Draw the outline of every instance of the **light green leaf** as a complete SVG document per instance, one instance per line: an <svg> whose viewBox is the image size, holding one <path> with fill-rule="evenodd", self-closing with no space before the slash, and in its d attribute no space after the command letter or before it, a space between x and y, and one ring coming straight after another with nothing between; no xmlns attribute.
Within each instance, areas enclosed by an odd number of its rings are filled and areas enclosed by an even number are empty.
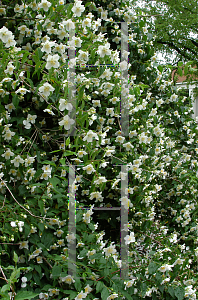
<svg viewBox="0 0 198 300"><path fill-rule="evenodd" d="M179 61L178 64L179 67L183 65L183 62L181 61Z"/></svg>
<svg viewBox="0 0 198 300"><path fill-rule="evenodd" d="M34 298L40 294L38 293L34 293L30 291L19 291L15 297L15 300L25 300Z"/></svg>
<svg viewBox="0 0 198 300"><path fill-rule="evenodd" d="M18 260L18 254L17 256L16 252L14 252L14 258L13 259L16 264Z"/></svg>
<svg viewBox="0 0 198 300"><path fill-rule="evenodd" d="M1 288L1 292L6 292L4 291L10 290L10 284L6 284Z"/></svg>

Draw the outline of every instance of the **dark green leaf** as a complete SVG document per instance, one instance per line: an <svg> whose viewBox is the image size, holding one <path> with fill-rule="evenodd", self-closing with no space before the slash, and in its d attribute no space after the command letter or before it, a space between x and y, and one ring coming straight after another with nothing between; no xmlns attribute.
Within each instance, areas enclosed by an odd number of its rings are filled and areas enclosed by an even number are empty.
<svg viewBox="0 0 198 300"><path fill-rule="evenodd" d="M148 267L148 270L149 274L154 274L158 268L158 265L156 263L152 262L151 262Z"/></svg>
<svg viewBox="0 0 198 300"><path fill-rule="evenodd" d="M60 276L62 269L60 266L54 266L52 270L52 273L53 277L60 277Z"/></svg>
<svg viewBox="0 0 198 300"><path fill-rule="evenodd" d="M175 296L176 296L178 300L183 300L185 295L185 292L183 288L181 287L177 287L175 290Z"/></svg>

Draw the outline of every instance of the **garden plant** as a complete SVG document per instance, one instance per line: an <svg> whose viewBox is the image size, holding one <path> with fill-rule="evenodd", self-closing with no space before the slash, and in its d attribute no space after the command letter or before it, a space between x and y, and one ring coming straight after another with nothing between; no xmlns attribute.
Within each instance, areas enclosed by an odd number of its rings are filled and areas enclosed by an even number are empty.
<svg viewBox="0 0 198 300"><path fill-rule="evenodd" d="M48 0L34 1L1 1L0 6L0 216L0 296L2 300L51 299L69 300L88 299L136 299L196 299L198 278L197 271L198 245L198 208L197 204L198 188L198 152L197 121L192 118L193 108L191 99L179 93L170 78L171 69L158 64L153 45L155 37L141 11L135 11L129 1L80 1ZM194 61L185 64L190 67ZM72 227L71 218L75 219Z"/></svg>

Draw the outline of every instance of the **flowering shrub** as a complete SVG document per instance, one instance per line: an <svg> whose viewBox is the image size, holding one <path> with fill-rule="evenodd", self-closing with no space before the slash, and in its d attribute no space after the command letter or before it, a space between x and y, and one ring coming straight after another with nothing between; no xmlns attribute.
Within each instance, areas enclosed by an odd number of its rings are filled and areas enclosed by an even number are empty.
<svg viewBox="0 0 198 300"><path fill-rule="evenodd" d="M196 121L191 118L192 108L191 99L179 95L161 66L157 64L152 44L153 37L143 17L135 13L128 1L105 1L101 4L84 1L71 1L67 3L61 0L35 0L15 4L2 1L0 12L2 17L0 33L0 90L1 98L0 129L1 147L0 151L1 229L0 243L1 257L1 287L0 294L3 299L101 299L105 300L116 299L196 299L197 289L198 226L197 221L197 185L198 169L197 164L198 146ZM76 210L75 223L70 227L72 204ZM124 248L128 251L127 264L122 255ZM127 270L126 279L120 276L120 269ZM114 207L124 211L127 222ZM126 50L126 36L130 51ZM71 275L72 267L77 276ZM129 118L129 125L123 113Z"/></svg>

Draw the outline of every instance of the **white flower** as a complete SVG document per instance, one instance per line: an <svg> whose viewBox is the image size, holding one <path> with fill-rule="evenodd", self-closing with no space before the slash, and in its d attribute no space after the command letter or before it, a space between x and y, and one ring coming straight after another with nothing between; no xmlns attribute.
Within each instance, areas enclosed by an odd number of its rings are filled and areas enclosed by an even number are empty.
<svg viewBox="0 0 198 300"><path fill-rule="evenodd" d="M30 129L31 128L31 124L26 120L25 121L24 119L23 124L25 128L26 129Z"/></svg>
<svg viewBox="0 0 198 300"><path fill-rule="evenodd" d="M21 279L23 283L27 282L27 278L26 277L22 277Z"/></svg>
<svg viewBox="0 0 198 300"><path fill-rule="evenodd" d="M42 0L40 4L38 6L39 8L43 8L43 9L46 13L51 5L51 3L50 2L46 0Z"/></svg>
<svg viewBox="0 0 198 300"><path fill-rule="evenodd" d="M40 293L39 296L40 299L48 299L49 297L50 296L46 293Z"/></svg>
<svg viewBox="0 0 198 300"><path fill-rule="evenodd" d="M76 1L72 9L73 12L75 17L78 16L76 17L80 17L82 12L86 9L85 8L82 4L81 6L82 1Z"/></svg>
<svg viewBox="0 0 198 300"><path fill-rule="evenodd" d="M23 249L24 248L28 249L28 241L23 241L18 244L20 244L19 249Z"/></svg>
<svg viewBox="0 0 198 300"><path fill-rule="evenodd" d="M43 258L41 256L37 256L36 259L38 264L39 262L39 264L42 263L43 263Z"/></svg>
<svg viewBox="0 0 198 300"><path fill-rule="evenodd" d="M124 208L127 209L129 208L130 207L128 206L133 207L132 203L129 201L131 200L127 198L129 197L125 196L120 199L121 200L121 204L124 205Z"/></svg>
<svg viewBox="0 0 198 300"><path fill-rule="evenodd" d="M107 19L108 11L106 10L104 11L102 11L101 14L101 19L107 20L105 19Z"/></svg>
<svg viewBox="0 0 198 300"><path fill-rule="evenodd" d="M93 138L97 139L98 140L99 139L96 133L95 133L91 130L89 130L87 134L83 139L83 141L92 142Z"/></svg>
<svg viewBox="0 0 198 300"><path fill-rule="evenodd" d="M49 166L51 165L44 165L42 168L42 170L45 172L43 173L51 174L52 167Z"/></svg>
<svg viewBox="0 0 198 300"><path fill-rule="evenodd" d="M9 62L5 71L3 71L7 74L8 73L10 75L14 74L13 73L14 68L15 70L15 66L12 65L12 62Z"/></svg>
<svg viewBox="0 0 198 300"><path fill-rule="evenodd" d="M130 232L130 235L128 235L123 239L125 239L125 243L126 245L131 243L134 242L135 242L134 232Z"/></svg>
<svg viewBox="0 0 198 300"><path fill-rule="evenodd" d="M21 95L25 95L26 93L27 92L31 92L25 88L20 88L15 92L16 94L20 93Z"/></svg>
<svg viewBox="0 0 198 300"><path fill-rule="evenodd" d="M110 295L107 299L108 300L114 299L118 297L118 294L114 294Z"/></svg>
<svg viewBox="0 0 198 300"><path fill-rule="evenodd" d="M65 99L61 98L59 101L60 105L59 106L60 111L62 111L66 109L70 111L70 109L71 111L73 107L71 103L67 103L69 102Z"/></svg>
<svg viewBox="0 0 198 300"><path fill-rule="evenodd" d="M95 172L95 170L91 164L88 165L84 167L83 166L83 170L86 170L87 172L87 174L92 174L90 173Z"/></svg>
<svg viewBox="0 0 198 300"><path fill-rule="evenodd" d="M39 249L36 249L33 253L32 255L34 256L38 256L42 251L40 247Z"/></svg>
<svg viewBox="0 0 198 300"><path fill-rule="evenodd" d="M55 42L51 41L47 41L44 43L42 43L43 47L41 49L42 52L46 52L47 54L51 53L51 47L55 45Z"/></svg>
<svg viewBox="0 0 198 300"><path fill-rule="evenodd" d="M4 156L6 160L11 159L9 158L15 154L8 148L5 152L6 153L2 154L3 158Z"/></svg>
<svg viewBox="0 0 198 300"><path fill-rule="evenodd" d="M92 290L92 289L89 285L88 283L87 286L85 288L85 293L87 293L87 294L91 292Z"/></svg>
<svg viewBox="0 0 198 300"><path fill-rule="evenodd" d="M128 65L127 61L122 61L120 64L120 69L121 71L126 70Z"/></svg>
<svg viewBox="0 0 198 300"><path fill-rule="evenodd" d="M49 70L50 69L53 67L54 68L58 68L60 65L59 61L58 63L59 57L59 55L58 54L52 55L49 54L47 58L47 63L45 67L45 68Z"/></svg>
<svg viewBox="0 0 198 300"><path fill-rule="evenodd" d="M46 112L50 114L51 115L55 115L52 110L48 109L44 109L43 112Z"/></svg>
<svg viewBox="0 0 198 300"><path fill-rule="evenodd" d="M165 264L161 266L158 270L164 273L165 272L168 270L168 271L172 271L172 265Z"/></svg>
<svg viewBox="0 0 198 300"><path fill-rule="evenodd" d="M13 227L17 227L17 226L16 222L13 221L9 224Z"/></svg>
<svg viewBox="0 0 198 300"><path fill-rule="evenodd" d="M24 161L19 155L17 156L12 160L11 159L11 163L13 163L15 167L19 167L20 162L22 164Z"/></svg>
<svg viewBox="0 0 198 300"><path fill-rule="evenodd" d="M82 290L75 298L74 300L79 300L87 297L87 293L84 293Z"/></svg>
<svg viewBox="0 0 198 300"><path fill-rule="evenodd" d="M43 96L48 97L50 94L51 91L52 93L55 89L48 83L45 83L44 85L39 88L39 91Z"/></svg>
<svg viewBox="0 0 198 300"><path fill-rule="evenodd" d="M15 107L13 103L12 103L5 105L5 108L9 111L7 112L12 112L13 109L15 109Z"/></svg>
<svg viewBox="0 0 198 300"><path fill-rule="evenodd" d="M9 39L10 38L12 38L13 37L12 32L8 30L4 25L0 30L0 39L5 43L7 43Z"/></svg>
<svg viewBox="0 0 198 300"><path fill-rule="evenodd" d="M66 26L66 30L69 31L72 29L75 29L75 23L70 19L66 20L68 21L63 21L62 24Z"/></svg>
<svg viewBox="0 0 198 300"><path fill-rule="evenodd" d="M89 53L90 52L86 51L79 50L79 54L80 53L77 59L78 59L79 63L83 63L88 61L89 57Z"/></svg>
<svg viewBox="0 0 198 300"><path fill-rule="evenodd" d="M26 281L27 283L27 278L25 277L23 277L21 278L22 282L21 287L24 288L27 286Z"/></svg>
<svg viewBox="0 0 198 300"><path fill-rule="evenodd" d="M64 129L69 130L71 126L71 124L74 124L75 122L72 118L71 120L67 114L66 116L64 116L63 120L59 122L60 127L61 126L64 126Z"/></svg>
<svg viewBox="0 0 198 300"><path fill-rule="evenodd" d="M99 46L97 51L96 52L101 56L99 57L104 57L106 55L111 55L110 44L111 43L107 43L103 46L101 45Z"/></svg>
<svg viewBox="0 0 198 300"><path fill-rule="evenodd" d="M87 27L91 27L91 20L89 18L85 18L82 23L82 26L84 29L87 25Z"/></svg>
<svg viewBox="0 0 198 300"><path fill-rule="evenodd" d="M64 232L64 231L60 229L58 230L55 232L54 231L54 235L57 235L57 237L61 237L61 236Z"/></svg>
<svg viewBox="0 0 198 300"><path fill-rule="evenodd" d="M123 143L125 139L125 137L123 137L119 135L120 136L117 136L115 141L121 143Z"/></svg>
<svg viewBox="0 0 198 300"><path fill-rule="evenodd" d="M112 254L112 255L116 253L117 252L115 248L115 245L110 245L109 247L105 248L104 247L105 256L108 257Z"/></svg>
<svg viewBox="0 0 198 300"><path fill-rule="evenodd" d="M100 77L100 78L104 78L102 79L107 78L105 79L110 80L113 73L113 72L109 70L111 69L106 69Z"/></svg>
<svg viewBox="0 0 198 300"><path fill-rule="evenodd" d="M122 145L127 149L125 150L129 151L133 148L135 147L129 142Z"/></svg>
<svg viewBox="0 0 198 300"><path fill-rule="evenodd" d="M74 234L73 233L71 234L67 234L66 238L68 243L74 243L75 238L76 239Z"/></svg>
<svg viewBox="0 0 198 300"><path fill-rule="evenodd" d="M59 289L52 288L54 289L49 289L48 292L49 292L49 296L58 295L59 295Z"/></svg>
<svg viewBox="0 0 198 300"><path fill-rule="evenodd" d="M66 282L68 284L74 283L75 281L71 275L69 275L65 277L60 277L61 282Z"/></svg>
<svg viewBox="0 0 198 300"><path fill-rule="evenodd" d="M18 223L19 231L22 232L23 230L22 226L23 227L24 226L24 222L23 221L19 221Z"/></svg>
<svg viewBox="0 0 198 300"><path fill-rule="evenodd" d="M78 150L78 154L77 152L78 157L84 157L82 156L87 154L88 153L82 150L80 150L79 152Z"/></svg>
<svg viewBox="0 0 198 300"><path fill-rule="evenodd" d="M5 140L10 141L12 138L13 135L14 137L15 133L9 130L6 130L5 134L3 136Z"/></svg>
<svg viewBox="0 0 198 300"><path fill-rule="evenodd" d="M27 157L25 160L25 167L29 166L31 164L35 161L35 157L30 157L28 154Z"/></svg>

